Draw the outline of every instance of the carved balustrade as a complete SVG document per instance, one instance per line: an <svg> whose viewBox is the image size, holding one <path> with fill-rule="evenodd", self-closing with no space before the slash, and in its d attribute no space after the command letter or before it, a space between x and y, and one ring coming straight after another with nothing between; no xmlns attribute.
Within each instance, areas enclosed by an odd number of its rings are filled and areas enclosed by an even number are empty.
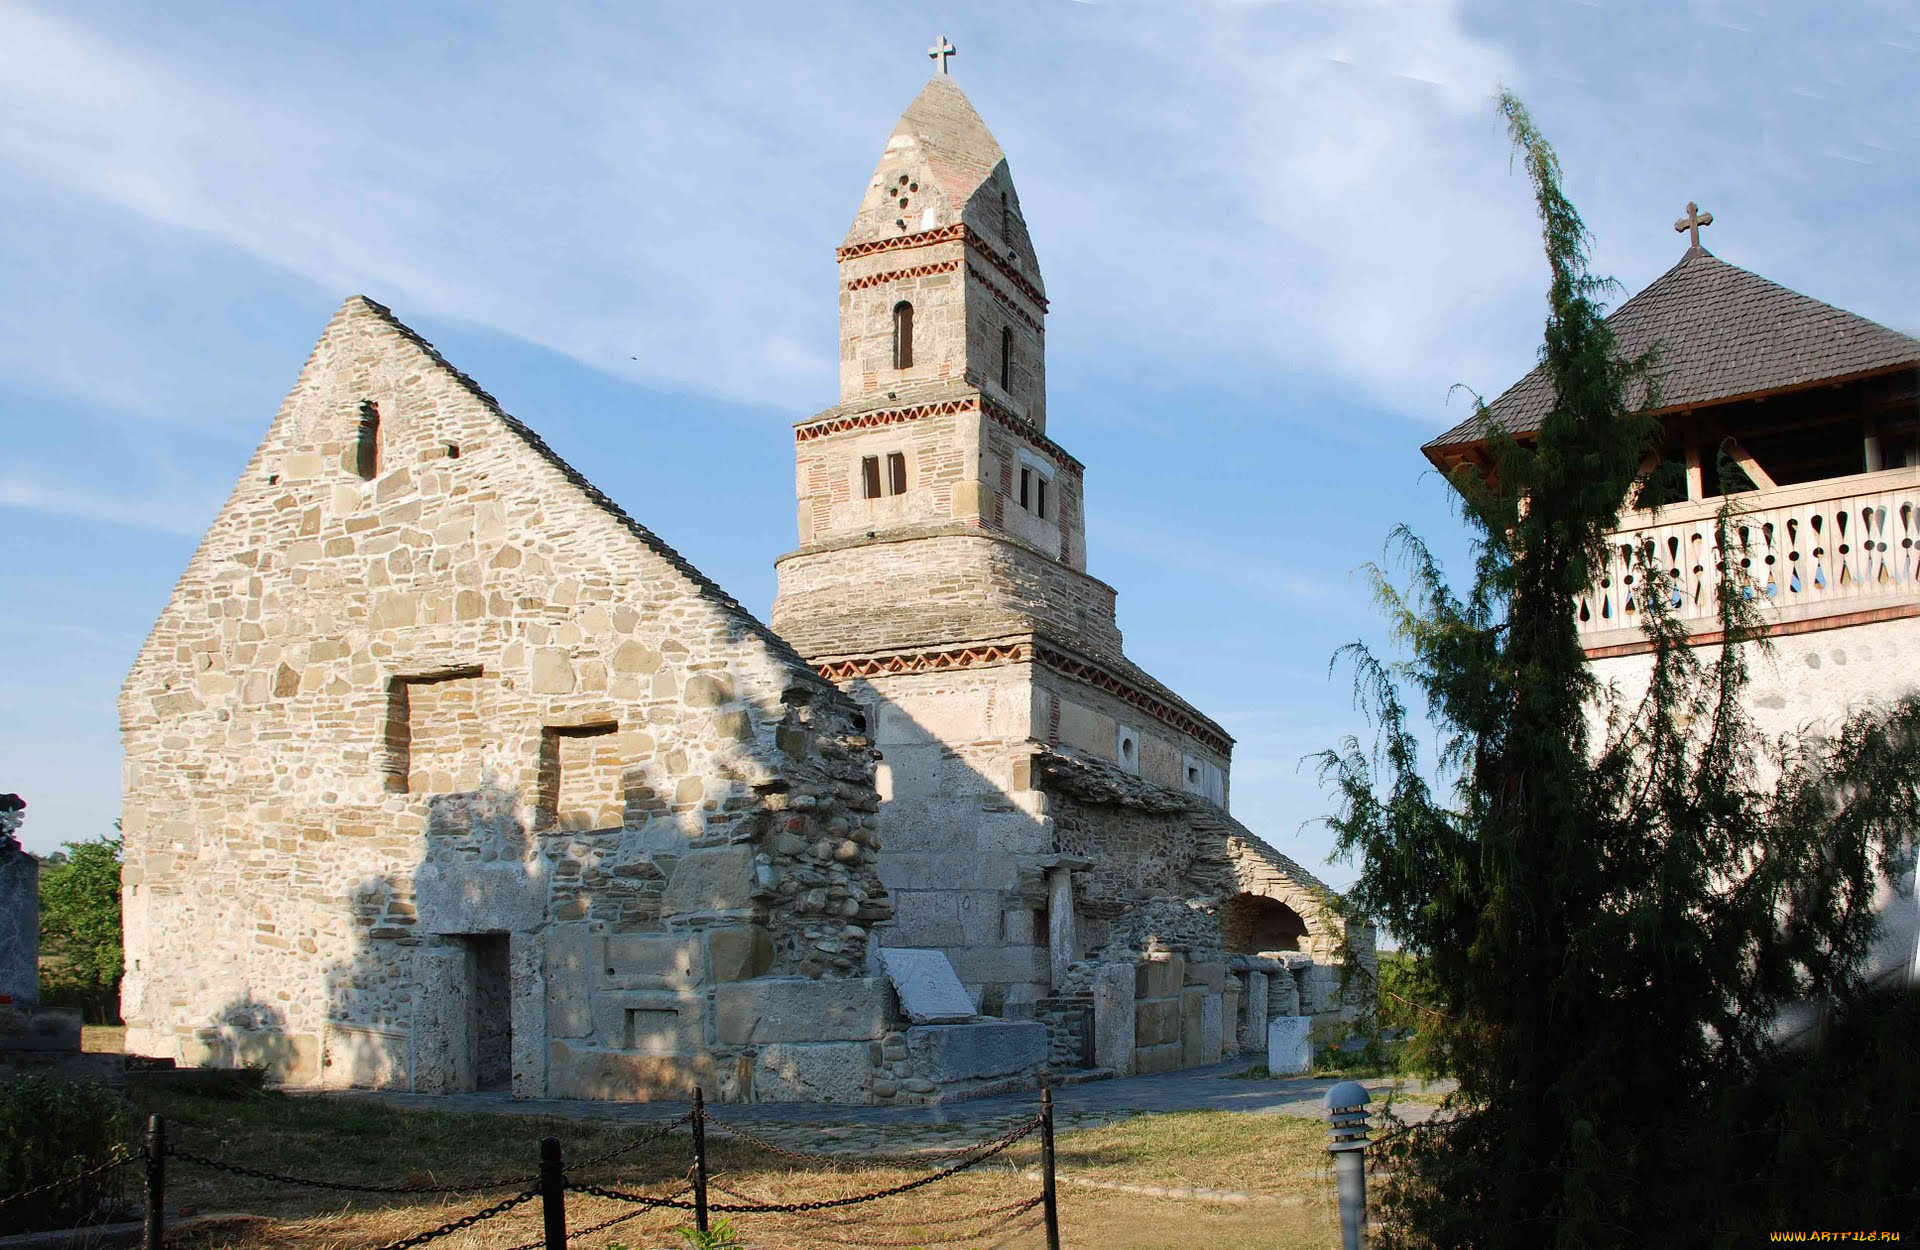
<svg viewBox="0 0 1920 1250"><path fill-rule="evenodd" d="M1728 554L1739 564L1744 592L1761 599L1762 620L1769 625L1920 602L1920 468L1901 468L1733 495L1734 513L1728 524ZM1696 632L1713 630L1717 621L1720 556L1716 549L1716 518L1724 499L1710 499L1622 513L1599 584L1577 604L1578 628L1589 647L1616 640L1597 637L1641 628L1648 582L1640 550L1650 540L1678 616Z"/></svg>

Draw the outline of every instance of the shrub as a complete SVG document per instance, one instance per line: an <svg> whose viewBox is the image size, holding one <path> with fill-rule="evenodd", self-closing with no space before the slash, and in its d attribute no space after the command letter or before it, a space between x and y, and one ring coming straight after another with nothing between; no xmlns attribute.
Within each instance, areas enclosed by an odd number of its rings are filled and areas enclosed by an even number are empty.
<svg viewBox="0 0 1920 1250"><path fill-rule="evenodd" d="M126 1150L133 1124L131 1109L114 1091L93 1083L72 1083L45 1075L25 1075L0 1086L0 1198L71 1177L105 1163ZM128 1169L117 1169L10 1204L4 1211L13 1232L77 1226L112 1217L121 1205Z"/></svg>

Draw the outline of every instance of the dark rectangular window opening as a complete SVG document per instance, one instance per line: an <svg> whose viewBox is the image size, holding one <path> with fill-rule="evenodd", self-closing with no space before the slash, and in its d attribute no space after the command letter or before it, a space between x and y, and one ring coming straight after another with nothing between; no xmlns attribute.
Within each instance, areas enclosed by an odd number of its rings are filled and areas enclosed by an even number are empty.
<svg viewBox="0 0 1920 1250"><path fill-rule="evenodd" d="M1031 469L1023 466L1020 471L1018 502L1020 507L1024 509L1030 508L1030 497L1032 473Z"/></svg>
<svg viewBox="0 0 1920 1250"><path fill-rule="evenodd" d="M877 456L867 456L862 458L862 478L865 498L870 499L878 498L882 495L879 460Z"/></svg>
<svg viewBox="0 0 1920 1250"><path fill-rule="evenodd" d="M371 401L363 401L360 406L360 414L355 446L355 472L362 480L370 480L379 473L379 429L380 415L376 405Z"/></svg>
<svg viewBox="0 0 1920 1250"><path fill-rule="evenodd" d="M887 456L890 493L895 495L904 494L907 488L907 472L904 454L896 452Z"/></svg>
<svg viewBox="0 0 1920 1250"><path fill-rule="evenodd" d="M1042 518L1047 517L1047 506L1048 480L1043 476L1039 476L1036 485L1036 515Z"/></svg>
<svg viewBox="0 0 1920 1250"><path fill-rule="evenodd" d="M396 676L389 679L386 712L383 725L383 756L381 769L384 791L391 793L409 793L413 737L411 687L480 677L484 671L479 665L416 676Z"/></svg>
<svg viewBox="0 0 1920 1250"><path fill-rule="evenodd" d="M626 783L616 740L618 723L609 721L581 725L544 727L542 731L537 786L536 828L579 831L620 827L625 821Z"/></svg>

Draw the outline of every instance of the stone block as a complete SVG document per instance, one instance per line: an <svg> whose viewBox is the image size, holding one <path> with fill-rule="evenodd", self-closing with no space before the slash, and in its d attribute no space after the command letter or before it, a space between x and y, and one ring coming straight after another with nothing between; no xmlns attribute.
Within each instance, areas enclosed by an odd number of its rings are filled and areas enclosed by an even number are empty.
<svg viewBox="0 0 1920 1250"><path fill-rule="evenodd" d="M731 682L726 677L707 674L698 674L688 679L682 696L685 703L693 707L718 707L732 700L733 694Z"/></svg>
<svg viewBox="0 0 1920 1250"><path fill-rule="evenodd" d="M1166 998L1137 1002L1134 1009L1136 1045L1142 1048L1179 1042L1181 1029L1181 1005L1179 999Z"/></svg>
<svg viewBox="0 0 1920 1250"><path fill-rule="evenodd" d="M1137 1047L1134 1058L1136 1074L1145 1075L1174 1070L1182 1066L1182 1048L1179 1042L1169 1044Z"/></svg>
<svg viewBox="0 0 1920 1250"><path fill-rule="evenodd" d="M1224 988L1227 969L1224 963L1198 962L1187 964L1185 974L1185 984L1189 986L1204 986L1216 994L1221 993Z"/></svg>
<svg viewBox="0 0 1920 1250"><path fill-rule="evenodd" d="M1028 947L994 945L964 947L947 951L958 975L968 985L1025 982L1047 983L1050 975L1047 948L1038 946Z"/></svg>
<svg viewBox="0 0 1920 1250"><path fill-rule="evenodd" d="M1131 1074L1136 1041L1135 973L1133 968L1123 964L1103 964L1095 970L1093 987L1095 1044L1095 1065L1126 1075Z"/></svg>
<svg viewBox="0 0 1920 1250"><path fill-rule="evenodd" d="M774 950L772 939L765 928L757 926L710 930L707 935L707 965L711 979L716 982L744 981L765 975L773 966Z"/></svg>
<svg viewBox="0 0 1920 1250"><path fill-rule="evenodd" d="M963 893L953 890L900 890L893 889L894 917L886 933L886 941L897 946L923 948L959 946L967 942L961 905Z"/></svg>
<svg viewBox="0 0 1920 1250"><path fill-rule="evenodd" d="M869 1045L861 1041L811 1044L775 1044L761 1047L754 1061L752 1086L755 1102L817 1102L847 1104L872 1101L873 1068Z"/></svg>
<svg viewBox="0 0 1920 1250"><path fill-rule="evenodd" d="M888 948L880 951L880 958L908 1019L916 1025L970 1020L975 1014L973 1003L944 953L934 950Z"/></svg>
<svg viewBox="0 0 1920 1250"><path fill-rule="evenodd" d="M1297 1016L1273 1018L1268 1025L1267 1066L1271 1074L1295 1074L1310 1071L1312 1064L1310 1037L1312 1022L1311 1017Z"/></svg>
<svg viewBox="0 0 1920 1250"><path fill-rule="evenodd" d="M1046 1026L1036 1021L984 1021L975 1023L914 1026L906 1031L907 1047L916 1071L938 1084L990 1077L1023 1074L1045 1063L1047 1052Z"/></svg>
<svg viewBox="0 0 1920 1250"><path fill-rule="evenodd" d="M689 850L675 865L662 897L662 915L675 916L743 910L751 907L752 877L752 850L747 845Z"/></svg>
<svg viewBox="0 0 1920 1250"><path fill-rule="evenodd" d="M610 1052L556 1040L548 1048L548 1097L625 1101L689 1101L696 1086L713 1087L714 1063L705 1055L656 1056Z"/></svg>
<svg viewBox="0 0 1920 1250"><path fill-rule="evenodd" d="M1182 1066L1194 1066L1218 1060L1217 1046L1211 1057L1207 1056L1204 1039L1206 1003L1211 1001L1217 1005L1219 999L1203 987L1191 987L1184 990L1180 999L1180 1039L1183 1047Z"/></svg>
<svg viewBox="0 0 1920 1250"><path fill-rule="evenodd" d="M686 1054L701 1049L704 1001L695 997L667 991L600 991L593 999L594 1040L598 1048L652 1055Z"/></svg>
<svg viewBox="0 0 1920 1250"><path fill-rule="evenodd" d="M1136 967L1136 997L1143 999L1164 998L1177 995L1184 985L1185 960L1179 955L1149 956Z"/></svg>
<svg viewBox="0 0 1920 1250"><path fill-rule="evenodd" d="M530 862L471 863L460 859L422 864L413 877L418 929L424 933L455 935L472 933L532 931L547 923L550 865L543 857Z"/></svg>
<svg viewBox="0 0 1920 1250"><path fill-rule="evenodd" d="M879 1039L889 1028L891 989L883 979L862 977L837 979L767 978L718 985L714 993L715 1032L721 1045L787 1042L860 1041Z"/></svg>
<svg viewBox="0 0 1920 1250"><path fill-rule="evenodd" d="M594 983L607 988L635 990L662 989L687 989L699 984L705 966L698 937L649 934L608 934L597 937L597 961L592 970Z"/></svg>
<svg viewBox="0 0 1920 1250"><path fill-rule="evenodd" d="M1240 1010L1241 996L1237 989L1229 988L1220 997L1220 1013L1222 1025L1221 1051L1223 1055L1237 1053L1240 1049L1239 1043L1241 1014Z"/></svg>
<svg viewBox="0 0 1920 1250"><path fill-rule="evenodd" d="M585 923L550 926L545 935L546 1030L554 1038L583 1038L589 1036L593 1027L589 1007L589 987L594 983L593 938Z"/></svg>

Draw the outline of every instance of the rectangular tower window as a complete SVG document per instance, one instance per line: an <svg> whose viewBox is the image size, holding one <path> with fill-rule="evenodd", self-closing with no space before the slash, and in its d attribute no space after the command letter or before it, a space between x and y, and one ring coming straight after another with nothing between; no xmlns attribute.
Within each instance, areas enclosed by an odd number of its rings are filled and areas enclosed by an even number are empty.
<svg viewBox="0 0 1920 1250"><path fill-rule="evenodd" d="M1047 502L1048 482L1044 476L1039 476L1036 485L1036 506L1035 511L1037 516L1043 518L1047 517Z"/></svg>
<svg viewBox="0 0 1920 1250"><path fill-rule="evenodd" d="M871 499L878 498L882 495L879 460L877 456L867 456L862 458L862 476L864 492L864 498Z"/></svg>
<svg viewBox="0 0 1920 1250"><path fill-rule="evenodd" d="M888 455L889 492L894 495L905 494L907 487L907 477L905 456L901 453L895 452Z"/></svg>
<svg viewBox="0 0 1920 1250"><path fill-rule="evenodd" d="M1011 394L1011 365L1013 332L1009 326L1003 326L1001 332L999 382L1001 390L1006 393Z"/></svg>
<svg viewBox="0 0 1920 1250"><path fill-rule="evenodd" d="M1021 508L1026 509L1030 508L1030 499L1032 472L1030 468L1024 466L1020 469L1019 490L1018 501Z"/></svg>

